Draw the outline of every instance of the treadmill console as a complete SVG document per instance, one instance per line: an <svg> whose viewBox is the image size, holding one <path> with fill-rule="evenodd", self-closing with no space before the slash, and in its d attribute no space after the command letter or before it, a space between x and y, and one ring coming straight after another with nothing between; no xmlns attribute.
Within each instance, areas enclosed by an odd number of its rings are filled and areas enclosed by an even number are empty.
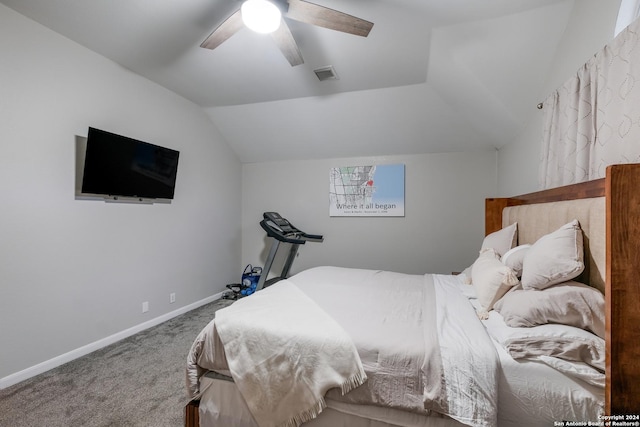
<svg viewBox="0 0 640 427"><path fill-rule="evenodd" d="M276 212L265 212L263 215L263 219L260 223L263 229L267 232L268 236L284 242L299 244L303 244L308 240L323 241L323 235L313 235L305 233L294 226L286 219Z"/></svg>
<svg viewBox="0 0 640 427"><path fill-rule="evenodd" d="M277 212L265 212L263 215L266 225L271 228L281 233L286 234L291 233L295 231L299 231L289 223L289 221L280 216Z"/></svg>

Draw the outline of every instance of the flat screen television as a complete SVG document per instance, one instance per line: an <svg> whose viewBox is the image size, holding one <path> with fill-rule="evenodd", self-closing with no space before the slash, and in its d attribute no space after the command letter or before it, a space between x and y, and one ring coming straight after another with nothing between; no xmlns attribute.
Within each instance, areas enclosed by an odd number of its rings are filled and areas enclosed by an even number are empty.
<svg viewBox="0 0 640 427"><path fill-rule="evenodd" d="M116 197L120 196L127 197L161 199L173 199L178 165L179 152L174 150L94 128L89 126L82 184L82 193Z"/></svg>

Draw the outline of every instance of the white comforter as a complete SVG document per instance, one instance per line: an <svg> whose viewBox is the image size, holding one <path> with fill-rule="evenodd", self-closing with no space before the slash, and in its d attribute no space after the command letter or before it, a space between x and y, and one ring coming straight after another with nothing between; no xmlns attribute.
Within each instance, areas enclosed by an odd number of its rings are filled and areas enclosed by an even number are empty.
<svg viewBox="0 0 640 427"><path fill-rule="evenodd" d="M497 388L499 363L494 345L467 299L457 288L448 286L443 282L433 280L433 275L421 276L382 271L329 267L319 267L304 271L288 279L305 292L352 336L360 355L368 380L364 385L342 397L330 391L328 398L355 403L370 403L416 412L440 412L467 425L482 426L495 426L497 422ZM444 378L442 393L435 402L425 401L423 378L420 368L431 349L425 348L425 313L424 309L425 286L435 286L436 323Z"/></svg>
<svg viewBox="0 0 640 427"><path fill-rule="evenodd" d="M441 413L468 425L494 427L497 423L497 404L498 360L494 346L472 307L459 291L434 280L432 275L421 276L379 271L328 267L318 267L299 273L286 281L298 287L339 324L353 339L368 379L363 385L343 396L338 391L330 390L326 398L353 403L384 406L421 414ZM213 341L215 321L198 336L189 356L188 387L192 394L198 390L197 379L204 369L224 369L226 361L203 360L214 354L225 356ZM430 305L435 306L435 311L430 312L424 308ZM427 342L439 342L436 349Z"/></svg>

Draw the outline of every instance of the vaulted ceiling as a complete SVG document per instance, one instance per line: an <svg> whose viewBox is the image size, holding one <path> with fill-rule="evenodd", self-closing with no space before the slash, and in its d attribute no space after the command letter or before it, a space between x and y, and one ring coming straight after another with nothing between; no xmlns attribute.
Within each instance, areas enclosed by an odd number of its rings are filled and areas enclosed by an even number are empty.
<svg viewBox="0 0 640 427"><path fill-rule="evenodd" d="M187 98L202 107L243 162L479 150L500 147L508 143L522 130L542 95L541 90L574 5L574 0L320 0L311 1L375 23L369 37L361 37L287 20L305 63L292 68L270 37L242 29L214 50L199 48L200 43L241 5L238 0L91 0L0 0L3 4L139 74ZM314 69L333 65L339 79L318 81Z"/></svg>

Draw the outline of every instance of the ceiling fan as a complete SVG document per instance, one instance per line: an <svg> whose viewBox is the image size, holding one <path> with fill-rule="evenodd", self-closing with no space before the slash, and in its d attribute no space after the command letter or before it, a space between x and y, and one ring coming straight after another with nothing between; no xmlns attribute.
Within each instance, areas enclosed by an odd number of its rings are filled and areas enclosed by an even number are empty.
<svg viewBox="0 0 640 427"><path fill-rule="evenodd" d="M285 18L359 36L367 37L374 24L348 14L302 0L248 0L243 3L242 8L237 10L212 32L200 46L209 49L214 49L221 44L246 25L251 25L247 20L249 13L246 6L250 3L269 3L277 8L277 28L270 33L280 50L292 66L303 64L304 60L289 28L284 19ZM263 17L266 13L263 11L258 13Z"/></svg>

